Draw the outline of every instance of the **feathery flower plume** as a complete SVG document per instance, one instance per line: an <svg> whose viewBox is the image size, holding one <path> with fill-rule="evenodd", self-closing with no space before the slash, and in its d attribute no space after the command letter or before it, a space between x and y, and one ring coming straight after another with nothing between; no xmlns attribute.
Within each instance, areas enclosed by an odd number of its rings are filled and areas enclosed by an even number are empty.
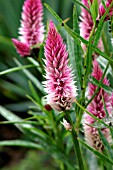
<svg viewBox="0 0 113 170"><path fill-rule="evenodd" d="M101 4L100 3L99 10L99 14L97 20L98 20L103 16L106 11L105 7ZM113 16L113 4L109 11L109 14L106 15L105 20L105 21L109 20L110 16ZM112 0L108 0L107 2L106 0L105 6L106 4L106 8L110 8L109 7L113 1Z"/></svg>
<svg viewBox="0 0 113 170"><path fill-rule="evenodd" d="M45 61L46 81L44 84L46 93L48 94L47 97L47 103L51 105L52 108L59 111L68 110L69 110L77 94L76 92L76 88L74 84L73 77L72 72L71 74L71 69L68 65L68 53L66 50L66 46L63 42L63 40L62 38L55 28L55 27L52 21L50 21L48 34L47 36L45 48L45 55L46 59Z"/></svg>
<svg viewBox="0 0 113 170"><path fill-rule="evenodd" d="M29 56L31 53L31 49L33 45L39 44L43 42L44 36L44 27L42 22L43 18L43 7L41 1L42 0L27 0L24 2L22 16L21 25L19 29L19 35L20 33L19 40L17 40L13 38L12 40L16 48L18 53L22 56Z"/></svg>
<svg viewBox="0 0 113 170"><path fill-rule="evenodd" d="M94 25L94 23L91 15L85 8L81 8L81 18L80 16L81 21L79 25L80 27L80 34L84 39L89 40L89 37ZM103 46L101 38L98 43L98 48L103 51ZM82 0L82 2L86 7L90 9L88 2L88 0ZM84 44L82 44L82 49L83 47L84 52L86 52L86 45ZM92 5L93 0L90 0L90 1ZM98 54L94 54L94 57L98 56L96 55ZM98 0L98 4L100 1L101 0Z"/></svg>
<svg viewBox="0 0 113 170"><path fill-rule="evenodd" d="M95 116L101 119L106 117L106 114L104 109L104 105L102 99L103 97L106 106L107 112L108 110L109 115L111 115L112 107L111 108L111 103L110 98L112 97L103 90L105 89L100 88L98 92L90 104L88 105L87 110ZM89 126L92 124L92 126L95 121L92 117L85 113L84 118L84 128L85 136L86 140L89 144L90 145L99 151L102 152L104 148L102 141L99 136L98 131L95 127L93 127ZM92 75L95 79L100 80L101 80L103 73L96 60L94 60L93 65L93 70ZM110 132L108 128L102 128L101 130L108 142L110 142L111 141ZM94 93L97 88L98 87L93 84L89 83L89 98L91 98L91 97ZM109 86L109 82L106 77L105 77L103 81L103 85L104 84L108 86Z"/></svg>

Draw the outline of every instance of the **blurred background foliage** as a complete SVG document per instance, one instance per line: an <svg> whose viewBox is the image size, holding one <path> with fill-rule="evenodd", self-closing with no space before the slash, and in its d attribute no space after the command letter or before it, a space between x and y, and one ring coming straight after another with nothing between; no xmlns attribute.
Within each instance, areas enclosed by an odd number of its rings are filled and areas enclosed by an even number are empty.
<svg viewBox="0 0 113 170"><path fill-rule="evenodd" d="M11 38L18 38L18 30L20 23L22 7L24 0L17 0L19 1L11 0L0 0L0 72L17 66L17 62L16 62L15 58L23 65L31 64L31 62L21 57L17 54L15 49L11 41ZM23 118L30 117L27 113L29 106L34 104L25 96L32 94L28 84L29 78L22 70L19 71L3 75L0 76L0 104L20 117ZM38 169L45 170L56 169L58 168L53 166L54 162L53 160L49 161L50 157L42 152L35 152L31 150L27 154L27 150L20 147L5 147L0 149L0 169L5 166L9 166L2 170L11 170L33 170ZM45 2L50 5L63 20L70 18L68 23L72 28L72 13L73 5L72 1L68 0L44 0L41 2ZM23 136L13 125L0 125L0 140L8 140L20 138ZM54 18L48 11L44 6L44 19L45 29L48 20L52 19L56 23L58 22ZM44 80L42 74L41 76L39 71L34 68L30 68L29 71L40 81ZM37 93L41 99L43 95L40 90L36 88ZM20 159L24 159L26 154L26 158L20 164L16 164ZM6 120L1 116L0 117L0 121ZM42 51L42 58L43 56L43 49ZM11 164L11 169L9 168Z"/></svg>

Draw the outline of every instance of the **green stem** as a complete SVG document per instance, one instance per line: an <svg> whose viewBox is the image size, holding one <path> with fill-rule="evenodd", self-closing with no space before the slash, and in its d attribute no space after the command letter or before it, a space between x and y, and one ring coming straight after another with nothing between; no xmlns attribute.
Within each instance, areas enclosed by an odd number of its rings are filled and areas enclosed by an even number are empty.
<svg viewBox="0 0 113 170"><path fill-rule="evenodd" d="M77 159L78 160L79 170L84 170L83 160L81 152L80 145L77 138L78 138L78 137L73 124L70 116L69 112L65 112L65 115L68 121L71 125L72 129L71 136L72 134L72 138L74 145L74 147Z"/></svg>
<svg viewBox="0 0 113 170"><path fill-rule="evenodd" d="M82 87L83 88L82 93L82 100L81 104L84 104L85 100L85 95L87 84L87 80L89 75L91 71L92 61L92 44L94 37L94 36L96 25L94 25L89 38L88 46L86 54L84 61L84 75ZM80 108L79 115L77 118L76 123L76 131L79 132L79 129L83 113L83 110L81 109Z"/></svg>
<svg viewBox="0 0 113 170"><path fill-rule="evenodd" d="M85 112L89 115L94 119L98 121L96 122L103 123L101 124L106 125L104 126L108 128L111 129L110 126L103 121L97 117L95 116L87 110L79 103L76 101L75 102L83 111L84 112Z"/></svg>

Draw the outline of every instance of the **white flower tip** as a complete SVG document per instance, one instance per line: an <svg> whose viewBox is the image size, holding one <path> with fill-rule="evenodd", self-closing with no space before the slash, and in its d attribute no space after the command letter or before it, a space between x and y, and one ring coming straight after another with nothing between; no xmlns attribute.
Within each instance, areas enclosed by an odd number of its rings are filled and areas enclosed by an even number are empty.
<svg viewBox="0 0 113 170"><path fill-rule="evenodd" d="M71 131L72 131L72 127L71 127L70 123L66 122L68 121L63 118L63 122L60 123L65 127L66 130Z"/></svg>

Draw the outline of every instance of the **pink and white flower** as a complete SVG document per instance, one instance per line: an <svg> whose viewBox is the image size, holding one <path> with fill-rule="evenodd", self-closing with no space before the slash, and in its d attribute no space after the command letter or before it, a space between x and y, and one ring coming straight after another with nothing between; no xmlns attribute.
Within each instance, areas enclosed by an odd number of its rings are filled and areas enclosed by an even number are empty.
<svg viewBox="0 0 113 170"><path fill-rule="evenodd" d="M43 19L43 8L41 0L26 0L24 3L23 7L22 16L21 25L19 29L19 32L20 36L18 38L19 40L13 38L12 40L16 48L18 53L22 56L29 56L31 53L32 46L36 45L37 44L41 44L43 42L44 36L44 26L42 21ZM38 46L37 48L39 48Z"/></svg>
<svg viewBox="0 0 113 170"><path fill-rule="evenodd" d="M84 8L81 8L81 18L80 16L81 21L79 25L80 27L80 34L84 39L89 40L90 34L93 28L94 24L91 14ZM98 43L98 47L102 52L103 50L103 44L101 38ZM82 2L89 10L90 8L88 1L89 0L82 0ZM86 51L86 45L82 43L82 47L84 51L85 53ZM97 54L93 54L94 57L96 57L99 55ZM92 5L93 0L90 0L90 1ZM101 0L98 0L98 4L100 1Z"/></svg>
<svg viewBox="0 0 113 170"><path fill-rule="evenodd" d="M73 75L71 69L68 65L68 53L66 50L66 46L63 42L63 40L59 33L57 31L52 21L50 21L48 34L47 37L45 46L44 50L45 48L45 67L46 75L45 90L48 95L47 96L47 103L51 105L51 107L58 111L69 110L77 94L76 91L77 90L75 84L74 86Z"/></svg>
<svg viewBox="0 0 113 170"><path fill-rule="evenodd" d="M103 88L100 88L98 92L94 98L89 105L88 104L87 110L95 116L99 118L100 119L102 119L106 117L106 115L103 102L102 99L103 98L109 115L111 115L112 111L111 97ZM91 127L90 125L94 126L93 125L93 124L95 121L92 117L85 113L84 118L84 131L86 140L88 143L90 145L101 152L104 148L102 141L99 136L98 131L95 127ZM96 60L94 60L93 65L93 69L92 76L99 81L100 80L101 80L103 73ZM88 93L89 99L91 98L97 88L97 86L91 83L89 83L88 88ZM107 128L102 128L101 130L105 137L108 141L109 142L111 141L110 130ZM103 81L103 85L104 84L108 86L109 86L109 82L106 77L105 77Z"/></svg>

